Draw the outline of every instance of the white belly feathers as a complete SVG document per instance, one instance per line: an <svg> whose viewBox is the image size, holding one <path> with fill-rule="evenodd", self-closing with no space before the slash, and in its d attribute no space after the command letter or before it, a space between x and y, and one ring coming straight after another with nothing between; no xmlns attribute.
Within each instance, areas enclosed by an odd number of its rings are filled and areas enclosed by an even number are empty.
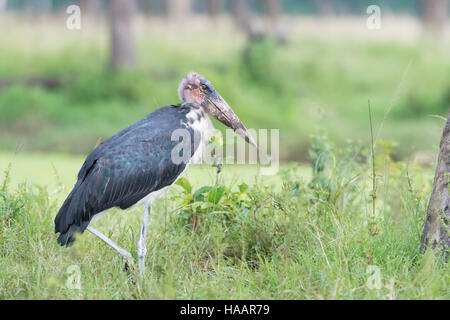
<svg viewBox="0 0 450 320"><path fill-rule="evenodd" d="M210 139L214 132L214 127L210 119L206 113L200 108L196 109L192 108L190 112L185 116L189 119L190 126L196 133L196 135L201 135L200 142L198 147L188 164L198 164L202 162L203 154Z"/></svg>

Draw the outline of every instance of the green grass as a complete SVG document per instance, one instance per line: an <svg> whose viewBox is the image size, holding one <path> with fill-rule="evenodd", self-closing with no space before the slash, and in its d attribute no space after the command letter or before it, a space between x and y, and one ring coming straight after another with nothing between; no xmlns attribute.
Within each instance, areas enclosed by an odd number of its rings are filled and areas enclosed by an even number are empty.
<svg viewBox="0 0 450 320"><path fill-rule="evenodd" d="M63 188L67 192L75 184L78 172L84 162L85 156L80 156L58 153L36 153L18 152L17 154L5 152L0 152L0 172L2 173L7 170L9 164L12 164L9 172L10 176L10 183L11 187L16 188L21 184L46 186L51 192ZM222 182L226 184L238 184L244 182L248 184L252 184L256 182L255 178L259 173L259 167L255 165L232 165L225 166L222 178ZM200 186L215 183L216 175L215 169L210 166L194 165L185 172L185 176L196 186ZM268 185L272 185L276 188L280 188L281 180L277 175L272 176L260 176L258 181ZM307 166L303 166L298 168L304 177L308 177L312 174ZM65 194L58 193L61 197L65 197Z"/></svg>
<svg viewBox="0 0 450 320"><path fill-rule="evenodd" d="M325 129L339 145L344 145L348 139L367 141L367 100L371 99L375 123L380 123L385 111L393 98L393 106L380 137L398 142L397 157L403 157L419 151L431 152L439 139L442 122L431 115L446 116L450 105L450 69L448 44L421 40L410 41L374 40L370 37L351 39L300 35L291 37L288 46L277 46L270 40L248 47L248 60L242 59L246 45L244 35L235 32L228 25L212 28L204 22L184 30L159 22L145 23L141 21L136 27L139 56L138 70L123 74L115 74L107 71L108 53L108 33L105 26L93 23L85 25L82 30L73 32L61 27L65 22L57 19L44 21L33 25L6 19L1 26L10 32L0 34L0 77L8 79L32 76L56 76L63 80L64 85L55 91L36 87L24 87L21 83L0 89L0 149L12 150L22 144L24 150L85 153L92 149L99 138L104 139L161 106L178 102L177 87L180 80L187 72L195 70L208 77L249 128L280 128L281 145L280 150L282 159L306 160L308 137L319 129ZM410 61L411 65L396 95L394 94Z"/></svg>
<svg viewBox="0 0 450 320"><path fill-rule="evenodd" d="M0 211L0 299L7 299L219 299L450 299L450 271L448 265L431 251L419 253L420 238L433 176L433 170L390 160L391 146L387 143L380 143L377 148L377 193L376 212L372 213L370 168L366 163L367 150L357 145L349 145L344 149L336 149L328 139L320 138L314 140L310 153L314 171L295 165L283 165L278 175L266 181L259 177L255 168L226 166L220 188L200 196L194 194L201 186L214 184L214 169L209 167L192 167L188 171L182 186L174 186L168 194L154 203L147 242L149 250L146 260L147 272L143 281L133 284L129 277L137 277L137 273L126 274L119 256L98 239L87 233L80 235L72 248L61 248L56 243L53 219L83 158L49 154L1 154L1 169L11 160L12 182L1 187ZM142 210L125 211L113 210L95 224L98 228L136 256L136 246ZM74 289L66 284L79 274L81 289ZM11 187L24 178L28 179L28 183ZM54 166L60 177L55 181ZM62 182L66 187L54 191Z"/></svg>

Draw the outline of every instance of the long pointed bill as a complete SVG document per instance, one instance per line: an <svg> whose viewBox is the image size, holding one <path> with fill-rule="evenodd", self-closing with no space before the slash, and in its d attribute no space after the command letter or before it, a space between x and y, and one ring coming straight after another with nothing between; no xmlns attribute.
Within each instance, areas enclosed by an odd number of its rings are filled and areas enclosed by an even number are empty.
<svg viewBox="0 0 450 320"><path fill-rule="evenodd" d="M209 114L230 128L234 130L234 132L242 138L248 143L256 148L257 146L253 139L241 121L231 108L226 102L220 95L216 94L214 98L207 98L208 103L204 106Z"/></svg>

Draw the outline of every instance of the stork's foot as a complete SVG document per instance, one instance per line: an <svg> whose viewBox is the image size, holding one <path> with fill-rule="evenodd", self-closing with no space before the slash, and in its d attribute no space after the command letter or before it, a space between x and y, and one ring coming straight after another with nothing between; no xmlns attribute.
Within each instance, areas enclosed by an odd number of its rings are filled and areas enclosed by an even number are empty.
<svg viewBox="0 0 450 320"><path fill-rule="evenodd" d="M111 247L119 253L125 265L124 267L124 271L126 271L130 270L130 266L134 263L131 253L121 247L113 241L108 238L99 231L94 228L90 226L89 225L86 229L93 234L102 240Z"/></svg>
<svg viewBox="0 0 450 320"><path fill-rule="evenodd" d="M126 272L130 273L134 271L134 262L132 258L127 256L122 256L122 261L124 264L124 266L123 271Z"/></svg>
<svg viewBox="0 0 450 320"><path fill-rule="evenodd" d="M127 261L124 261L124 265L123 270L125 272L130 272L130 266Z"/></svg>
<svg viewBox="0 0 450 320"><path fill-rule="evenodd" d="M221 163L217 163L216 166L217 167L216 174L216 182L215 186L218 187L219 185L220 174L222 170L223 164Z"/></svg>
<svg viewBox="0 0 450 320"><path fill-rule="evenodd" d="M122 260L124 264L123 271L127 273L128 279L127 277L127 282L131 282L131 284L136 285L135 275L134 272L135 270L134 265L134 261L129 259L128 257L122 257Z"/></svg>

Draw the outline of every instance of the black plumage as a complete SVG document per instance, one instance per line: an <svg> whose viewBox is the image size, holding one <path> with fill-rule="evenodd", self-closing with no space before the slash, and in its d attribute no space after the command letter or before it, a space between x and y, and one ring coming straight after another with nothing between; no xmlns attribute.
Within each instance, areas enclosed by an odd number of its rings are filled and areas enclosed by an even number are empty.
<svg viewBox="0 0 450 320"><path fill-rule="evenodd" d="M55 232L60 234L58 241L61 245L68 245L74 241L73 236L75 232L83 232L89 224L94 215L113 207L118 207L126 209L132 206L152 192L159 190L172 184L185 169L186 163L174 163L171 159L171 152L180 141L172 141L171 136L175 129L187 129L192 136L191 141L191 158L199 145L194 145L194 132L186 115L193 108L199 109L197 105L186 103L181 105L163 107L151 113L136 123L119 132L103 142L89 154L78 174L78 180L59 211L55 219Z"/></svg>

